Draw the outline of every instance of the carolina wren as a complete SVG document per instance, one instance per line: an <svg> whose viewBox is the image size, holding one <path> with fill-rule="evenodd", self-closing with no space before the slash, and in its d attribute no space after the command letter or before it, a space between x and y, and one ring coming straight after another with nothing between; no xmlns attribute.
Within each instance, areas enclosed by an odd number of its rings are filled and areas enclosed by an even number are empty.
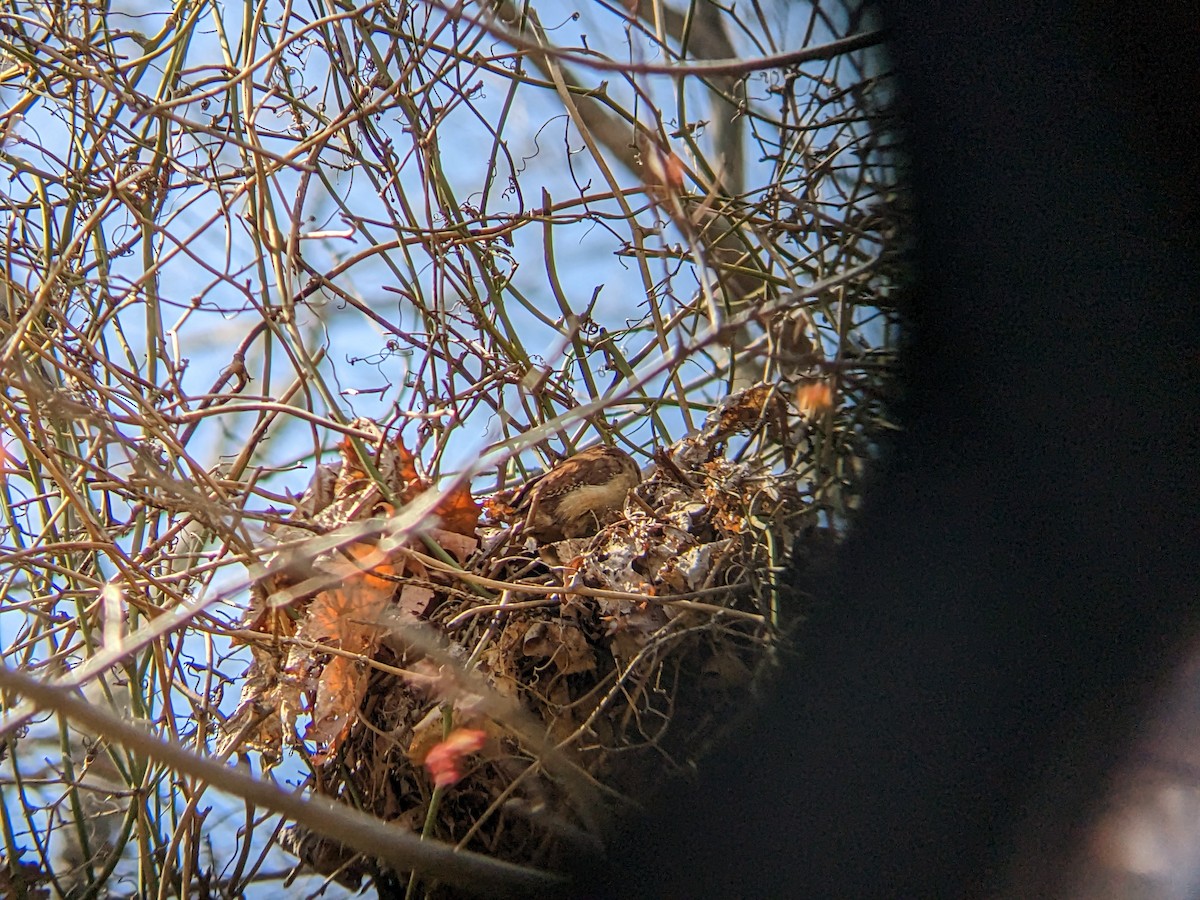
<svg viewBox="0 0 1200 900"><path fill-rule="evenodd" d="M524 485L513 498L512 505L519 512L526 512L522 534L532 536L543 542L593 535L622 508L629 490L641 482L641 472L635 461L623 451L605 446L597 446L577 453L561 462L548 472Z"/></svg>

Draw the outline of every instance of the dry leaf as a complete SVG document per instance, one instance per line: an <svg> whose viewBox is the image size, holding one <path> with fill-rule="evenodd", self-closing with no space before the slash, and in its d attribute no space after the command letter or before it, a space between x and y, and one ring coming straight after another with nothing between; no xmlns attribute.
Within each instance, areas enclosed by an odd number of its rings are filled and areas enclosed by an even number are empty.
<svg viewBox="0 0 1200 900"><path fill-rule="evenodd" d="M511 504L515 491L501 491L485 499L482 505L484 511L490 519L501 522L509 520L516 514L517 508Z"/></svg>
<svg viewBox="0 0 1200 900"><path fill-rule="evenodd" d="M783 398L773 385L763 383L756 385L730 397L719 406L715 432L717 437L722 437L754 427L764 420L775 421L786 418L786 405Z"/></svg>
<svg viewBox="0 0 1200 900"><path fill-rule="evenodd" d="M435 597L434 591L428 587L411 583L406 583L401 590L397 603L399 610L399 622L420 620L426 617L430 606Z"/></svg>
<svg viewBox="0 0 1200 900"><path fill-rule="evenodd" d="M481 508L471 495L469 483L464 482L455 488L444 493L433 510L439 517L442 530L474 539L481 512ZM453 553L449 546L443 545L447 551Z"/></svg>
<svg viewBox="0 0 1200 900"><path fill-rule="evenodd" d="M402 503L409 503L422 493L429 488L429 483L420 477L415 464L415 457L405 446L401 438L397 435L393 446L396 456L396 474L398 483L395 484L397 497Z"/></svg>
<svg viewBox="0 0 1200 900"><path fill-rule="evenodd" d="M431 530L430 535L434 541L445 550L461 564L465 563L478 546L479 540L473 533L467 534L438 528Z"/></svg>
<svg viewBox="0 0 1200 900"><path fill-rule="evenodd" d="M549 659L562 675L595 670L596 664L595 655L582 632L577 628L554 622L536 621L529 627L522 641L522 652L525 657L536 659Z"/></svg>
<svg viewBox="0 0 1200 900"><path fill-rule="evenodd" d="M238 716L222 730L228 739L254 714L267 718L241 738L263 751L265 759L278 760L283 741L296 741L298 716L310 718L303 738L317 745L316 762L324 762L337 752L357 718L370 678L370 664L386 631L384 623L398 606L401 619L425 619L441 594L434 582L442 578L412 559L387 559L373 542L361 541L335 551L306 552L304 542L307 536L328 533L368 517L394 514L396 504L406 505L432 487L419 473L415 458L399 438L385 442L383 429L370 420L357 419L353 427L374 437L360 442L382 482L378 484L348 437L338 445L339 463L319 466L293 514L271 530L275 540L296 544L268 560L269 572L253 586L251 605L244 619L249 629L284 639L295 637L351 654L327 653L297 644L253 645L254 667L244 686ZM477 550L479 509L466 482L445 493L435 506L439 527L425 532L462 564ZM294 599L285 592L310 578L329 586Z"/></svg>
<svg viewBox="0 0 1200 900"><path fill-rule="evenodd" d="M399 574L392 563L384 562L369 568L363 560L372 560L378 553L377 549L365 543L355 543L346 550L355 561L346 560L339 566L345 574L336 587L320 592L308 607L298 635L304 639L333 646L365 658L354 659L339 655L330 658L319 677L312 713L312 720L304 736L322 746L317 759L323 759L334 753L353 722L368 681L369 669L365 660L371 658L382 632L381 623L396 587L395 577Z"/></svg>
<svg viewBox="0 0 1200 900"><path fill-rule="evenodd" d="M439 517L441 530L474 538L482 507L472 497L469 482L464 481L455 487L443 493L433 511ZM414 456L404 445L401 439L397 436L392 448L395 454L396 494L401 503L408 504L431 487L429 482L421 478L416 468ZM443 545L450 553L450 548Z"/></svg>

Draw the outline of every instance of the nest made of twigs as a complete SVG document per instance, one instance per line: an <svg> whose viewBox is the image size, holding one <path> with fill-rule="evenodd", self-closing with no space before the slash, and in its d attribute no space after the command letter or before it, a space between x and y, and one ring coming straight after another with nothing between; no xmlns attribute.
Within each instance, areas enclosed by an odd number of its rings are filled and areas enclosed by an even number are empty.
<svg viewBox="0 0 1200 900"><path fill-rule="evenodd" d="M380 439L371 450L373 465L391 481L392 501L371 494L381 489L346 445L341 462L323 469L279 536L292 546L258 583L247 626L274 639L255 642L241 707L225 728L272 763L288 744L304 754L312 766L311 789L451 843L513 862L552 868L599 845L608 815L642 799L669 775L687 771L741 716L775 656L792 601L775 579L797 535L815 520L793 469L779 471L724 455L724 439L755 421L745 408L761 394L717 409L702 432L658 453L654 468L630 494L621 516L592 536L545 544L515 539L510 523L486 518L468 535L441 529L392 545L368 529L338 543L337 526L395 509L393 499L410 500L424 490L401 446ZM370 874L384 897L397 892L405 877L294 827L283 841L308 864L353 886ZM465 508L461 498L441 501L443 523ZM304 548L322 541L332 544L306 556Z"/></svg>

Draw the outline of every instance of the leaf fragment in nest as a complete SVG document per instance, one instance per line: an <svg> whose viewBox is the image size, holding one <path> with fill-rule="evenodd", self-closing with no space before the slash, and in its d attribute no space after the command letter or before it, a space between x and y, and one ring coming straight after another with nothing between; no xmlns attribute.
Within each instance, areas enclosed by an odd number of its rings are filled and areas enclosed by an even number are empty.
<svg viewBox="0 0 1200 900"><path fill-rule="evenodd" d="M715 437L720 438L754 427L764 420L770 423L785 422L787 417L786 402L774 384L762 383L730 396L718 408L715 424L710 420L706 425L706 429L713 429Z"/></svg>
<svg viewBox="0 0 1200 900"><path fill-rule="evenodd" d="M592 671L596 668L595 654L578 627L538 620L532 623L523 638L521 646L522 653L526 658L545 659L563 675Z"/></svg>
<svg viewBox="0 0 1200 900"><path fill-rule="evenodd" d="M397 568L391 561L371 566L362 561L378 554L378 550L364 543L356 543L347 548L353 559L343 561L341 568L343 575L336 587L320 592L312 602L299 632L301 638L341 649L361 658L333 655L326 664L318 679L311 720L304 737L324 747L318 755L318 762L334 753L352 725L371 673L366 661L372 658L383 632L382 623L396 586Z"/></svg>
<svg viewBox="0 0 1200 900"><path fill-rule="evenodd" d="M271 760L279 759L282 740L295 740L295 721L306 713L310 718L303 737L317 745L316 763L324 762L337 752L354 723L370 679L371 663L387 630L384 622L397 611L400 622L424 620L438 596L427 569L403 553L383 551L376 540L359 540L335 550L305 551L305 538L333 532L352 523L395 512L393 502L406 505L433 487L418 471L415 458L399 438L385 443L383 429L368 420L356 420L352 426L377 438L367 444L371 465L382 480L382 490L348 437L339 444L340 463L320 466L292 516L275 530L275 536L290 543L285 559L279 554L269 562L269 574L255 584L245 621L250 629L276 637L275 645L253 645L254 660L242 692L238 729L254 711L269 709L269 716L249 735L253 746ZM435 506L438 527L424 529L424 534L462 563L479 545L475 532L480 510L465 482L444 493ZM289 588L311 579L320 585L306 594L288 595Z"/></svg>
<svg viewBox="0 0 1200 900"><path fill-rule="evenodd" d="M379 451L378 468L400 504L408 504L433 486L418 473L414 454L406 446L398 435L390 445L384 445ZM456 534L474 537L482 508L472 497L469 483L464 481L443 493L434 508L441 529ZM347 439L339 445L343 460L339 485L343 479L352 487L366 476L351 442ZM368 430L379 431L378 426L368 420L357 420Z"/></svg>

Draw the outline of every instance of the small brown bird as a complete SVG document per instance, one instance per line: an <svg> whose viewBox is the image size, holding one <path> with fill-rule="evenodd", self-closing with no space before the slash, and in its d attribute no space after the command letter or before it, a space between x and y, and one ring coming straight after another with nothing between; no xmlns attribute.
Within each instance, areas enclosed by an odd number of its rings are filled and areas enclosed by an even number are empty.
<svg viewBox="0 0 1200 900"><path fill-rule="evenodd" d="M635 461L623 451L605 446L596 446L580 452L564 460L548 472L524 485L513 498L512 505L518 512L526 512L522 534L532 536L542 542L594 535L621 509L630 489L641 483L641 472Z"/></svg>

